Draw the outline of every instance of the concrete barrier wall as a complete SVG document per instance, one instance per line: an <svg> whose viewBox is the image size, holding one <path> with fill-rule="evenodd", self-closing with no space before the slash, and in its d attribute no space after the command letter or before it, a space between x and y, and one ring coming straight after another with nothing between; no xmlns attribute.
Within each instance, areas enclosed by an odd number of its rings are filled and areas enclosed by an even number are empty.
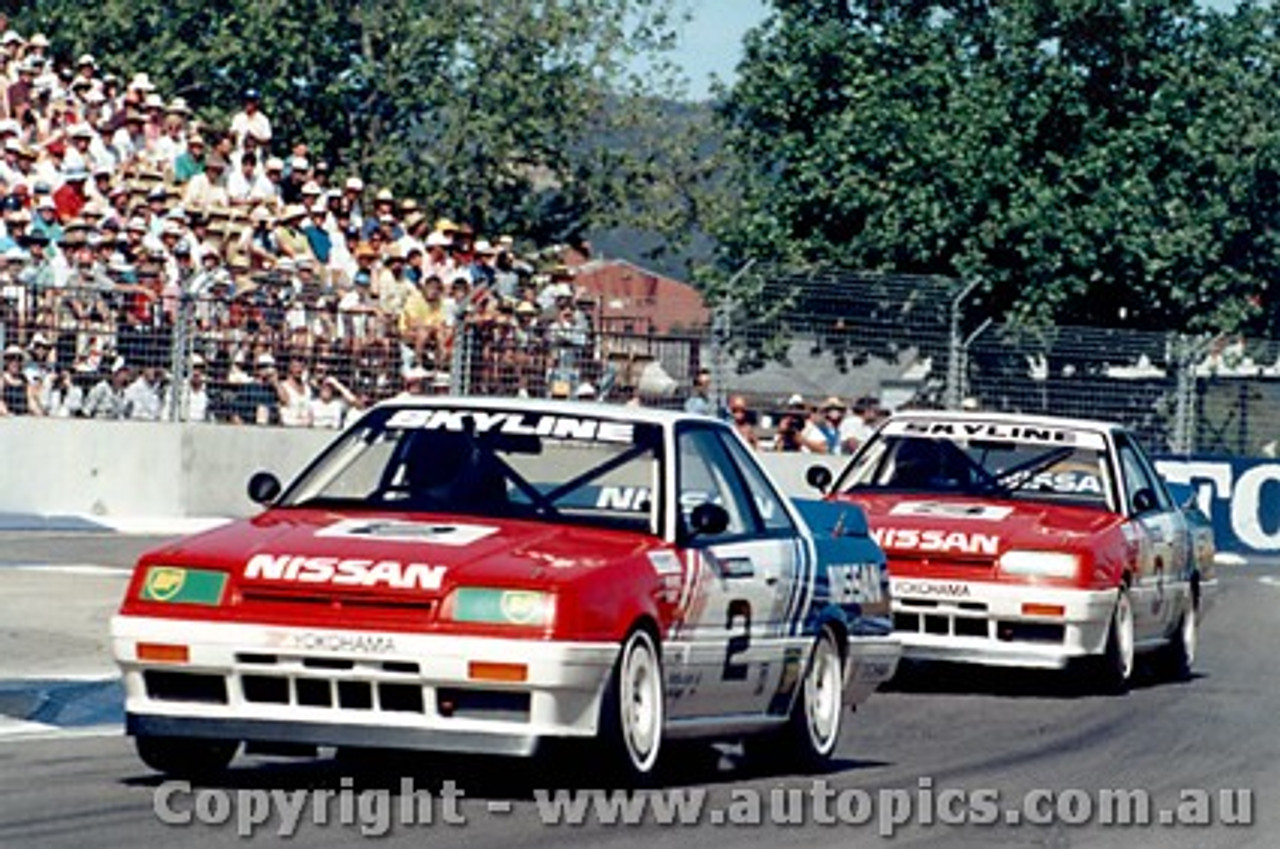
<svg viewBox="0 0 1280 849"><path fill-rule="evenodd" d="M338 434L334 431L185 424L11 418L0 421L0 513L83 516L126 519L179 517L247 516L256 510L245 494L247 480L256 470L270 470L286 483ZM806 468L818 461L838 471L842 458L762 454L777 483L790 495L816 495L804 482Z"/></svg>

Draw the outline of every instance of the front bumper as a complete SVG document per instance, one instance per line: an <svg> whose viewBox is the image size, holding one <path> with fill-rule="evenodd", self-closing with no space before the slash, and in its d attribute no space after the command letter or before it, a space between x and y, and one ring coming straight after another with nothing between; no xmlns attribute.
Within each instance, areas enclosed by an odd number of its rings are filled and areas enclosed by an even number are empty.
<svg viewBox="0 0 1280 849"><path fill-rule="evenodd" d="M958 581L939 581L897 577L892 579L895 634L902 642L904 658L993 665L1055 669L1064 668L1073 658L1103 653L1117 593L1113 590L1090 590ZM1029 603L1062 609L1061 615L1027 615L1022 605Z"/></svg>
<svg viewBox="0 0 1280 849"><path fill-rule="evenodd" d="M620 647L614 643L578 643L422 634L367 632L115 616L111 629L114 655L123 672L129 734L195 737L277 743L414 749L529 756L541 737L587 737L596 734L600 700ZM181 663L142 662L137 659L137 643L179 644L188 647L188 659ZM524 664L524 680L496 681L473 678L472 664Z"/></svg>

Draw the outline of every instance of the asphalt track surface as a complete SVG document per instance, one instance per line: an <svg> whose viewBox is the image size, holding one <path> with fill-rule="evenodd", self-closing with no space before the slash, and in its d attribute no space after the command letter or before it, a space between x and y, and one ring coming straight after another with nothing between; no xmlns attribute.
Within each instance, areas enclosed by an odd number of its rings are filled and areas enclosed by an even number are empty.
<svg viewBox="0 0 1280 849"><path fill-rule="evenodd" d="M734 747L682 749L663 787L672 792L707 791L707 807L725 811L752 791L765 799L758 811L682 825L557 825L542 822L534 794L547 783L544 769L521 762L412 759L358 766L331 758L302 761L241 757L229 773L206 788L239 791L345 790L359 798L384 791L395 802L402 776L428 791L451 779L465 795L458 808L466 825L391 823L388 835L362 838L359 817L342 826L339 807L329 804L330 824L314 825L315 808L307 808L293 845L329 846L500 847L638 846L831 847L891 846L937 847L1272 847L1280 845L1280 738L1275 717L1280 700L1280 584L1273 566L1253 565L1225 568L1219 598L1203 625L1197 677L1186 683L1167 683L1148 676L1124 696L1091 695L1053 675L976 672L955 667L921 669L850 716L834 769L818 777L778 774L752 767ZM238 846L276 844L279 819L270 820L247 840L231 824L164 825L154 811L160 779L140 763L119 730L119 694L106 653L106 621L124 585L124 574L99 568L125 566L151 541L103 535L0 534L0 847ZM889 839L877 834L887 801L863 824L805 822L773 824L778 787L808 792L817 779L833 794L856 790L879 806L882 792L910 795L914 822L897 826ZM1238 789L1251 792L1252 825L1159 824L1157 811L1175 808L1183 791ZM934 803L944 790L999 794L1000 824L940 825ZM1151 802L1152 825L1102 824L1100 797L1107 790L1141 791ZM1009 824L1004 811L1044 797L1041 791L1056 791L1055 801L1028 803L1036 815L1088 793L1092 817L1068 806L1069 822ZM566 768L585 787L593 786L590 760ZM173 806L191 810L193 797L183 797Z"/></svg>

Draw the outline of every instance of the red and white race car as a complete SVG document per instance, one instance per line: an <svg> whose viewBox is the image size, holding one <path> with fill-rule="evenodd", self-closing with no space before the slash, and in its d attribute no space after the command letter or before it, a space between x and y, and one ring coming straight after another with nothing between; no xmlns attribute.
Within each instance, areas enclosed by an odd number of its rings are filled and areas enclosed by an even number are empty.
<svg viewBox="0 0 1280 849"><path fill-rule="evenodd" d="M1212 530L1199 510L1177 506L1134 436L1115 424L1074 419L914 410L893 416L869 439L831 486L830 472L810 470L810 483L828 490L830 499L860 504L891 565L895 630L903 642L904 658L1060 669L1076 659L1091 659L1108 689L1125 689L1133 673L1136 652L1160 651L1173 674L1187 675L1195 657L1199 619L1206 597L1214 587Z"/></svg>
<svg viewBox="0 0 1280 849"><path fill-rule="evenodd" d="M269 508L257 516L143 555L111 630L115 656L125 676L127 727L147 765L171 773L206 773L226 767L244 742L260 752L322 746L417 749L527 756L543 741L598 741L591 763L612 763L626 781L652 775L667 737L740 737L804 764L821 763L835 751L844 713L894 674L900 649L891 627L886 564L857 507L787 500L729 425L706 417L625 407L516 400L437 398L378 406L334 442L286 490L266 472L250 481L251 496Z"/></svg>

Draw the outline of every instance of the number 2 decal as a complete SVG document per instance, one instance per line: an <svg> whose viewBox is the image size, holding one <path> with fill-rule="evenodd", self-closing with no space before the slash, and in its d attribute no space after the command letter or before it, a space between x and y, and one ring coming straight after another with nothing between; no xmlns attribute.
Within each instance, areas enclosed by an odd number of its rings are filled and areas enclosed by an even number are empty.
<svg viewBox="0 0 1280 849"><path fill-rule="evenodd" d="M732 681L747 681L749 667L746 662L735 660L735 657L746 652L750 645L751 611L750 605L746 600L738 599L730 602L727 611L726 628L732 632L737 631L728 639L721 680Z"/></svg>

